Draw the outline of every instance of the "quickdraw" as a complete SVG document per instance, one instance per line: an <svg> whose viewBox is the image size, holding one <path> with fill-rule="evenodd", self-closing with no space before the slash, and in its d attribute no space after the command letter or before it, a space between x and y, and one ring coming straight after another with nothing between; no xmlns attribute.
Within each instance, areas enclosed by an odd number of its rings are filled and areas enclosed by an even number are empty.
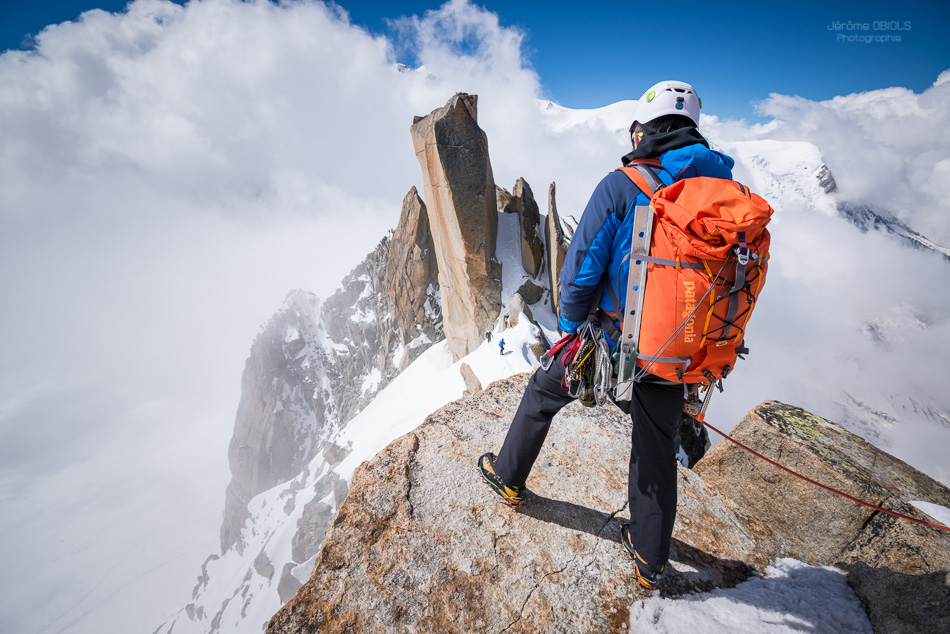
<svg viewBox="0 0 950 634"><path fill-rule="evenodd" d="M562 387L568 388L569 385L580 382L582 378L586 376L591 365L595 349L595 344L593 339L587 331L582 334L578 335L579 347L569 365L562 380Z"/></svg>

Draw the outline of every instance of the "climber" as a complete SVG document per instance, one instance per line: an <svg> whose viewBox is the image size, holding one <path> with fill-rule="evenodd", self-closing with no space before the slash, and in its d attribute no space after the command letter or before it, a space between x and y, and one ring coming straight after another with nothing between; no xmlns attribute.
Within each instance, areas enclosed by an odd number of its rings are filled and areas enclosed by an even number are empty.
<svg viewBox="0 0 950 634"><path fill-rule="evenodd" d="M621 542L634 561L639 585L647 591L655 587L668 560L676 507L676 437L685 402L684 385L646 372L641 380L633 384L629 408L633 424L628 480L630 522L621 529ZM633 207L648 205L650 198L620 170L606 175L595 189L575 231L560 276L561 281L559 327L564 333L575 333L591 319L613 333L609 344L612 351L622 322L610 298L626 287L633 221ZM647 90L635 104L630 132L633 150L622 158L624 166L647 158L664 186L681 179L702 176L730 179L733 159L712 149L698 130L701 100L691 85L675 81L663 81ZM561 358L568 349L567 345L532 375L498 455L486 452L477 463L486 482L513 507L525 498L526 482L556 413L575 398L561 383L566 371Z"/></svg>
<svg viewBox="0 0 950 634"><path fill-rule="evenodd" d="M504 355L504 351L505 343L504 339L499 340L500 355Z"/></svg>
<svg viewBox="0 0 950 634"><path fill-rule="evenodd" d="M488 330L485 334L486 340L487 342L491 342L492 338L492 333L489 331Z"/></svg>

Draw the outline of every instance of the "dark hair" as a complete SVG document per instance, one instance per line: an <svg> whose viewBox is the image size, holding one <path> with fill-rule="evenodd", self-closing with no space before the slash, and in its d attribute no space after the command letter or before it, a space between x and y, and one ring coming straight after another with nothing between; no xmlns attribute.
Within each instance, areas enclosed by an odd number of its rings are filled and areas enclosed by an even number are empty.
<svg viewBox="0 0 950 634"><path fill-rule="evenodd" d="M641 132L645 135L652 135L670 132L680 129L690 127L697 127L691 118L683 115L672 114L659 117L649 122L642 124L636 121L633 123L631 133Z"/></svg>

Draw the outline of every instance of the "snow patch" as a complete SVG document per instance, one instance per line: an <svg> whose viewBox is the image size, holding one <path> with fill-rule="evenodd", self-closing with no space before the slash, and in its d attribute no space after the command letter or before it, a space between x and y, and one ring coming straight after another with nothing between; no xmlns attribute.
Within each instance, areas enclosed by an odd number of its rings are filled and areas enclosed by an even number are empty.
<svg viewBox="0 0 950 634"><path fill-rule="evenodd" d="M291 575L295 578L302 584L306 584L309 579L319 552L315 554L305 562L291 569Z"/></svg>
<svg viewBox="0 0 950 634"><path fill-rule="evenodd" d="M404 344L400 340L397 345L393 351L391 358L392 362L392 366L398 369L406 351Z"/></svg>
<svg viewBox="0 0 950 634"><path fill-rule="evenodd" d="M909 503L939 522L945 526L950 527L950 508L945 507L925 501L910 501Z"/></svg>
<svg viewBox="0 0 950 634"><path fill-rule="evenodd" d="M544 116L549 130L558 136L577 128L585 128L590 130L605 131L612 133L622 133L628 130L632 117L635 101L630 100L618 102L601 108L591 109L571 109L563 107L549 100L539 100L539 106Z"/></svg>
<svg viewBox="0 0 950 634"><path fill-rule="evenodd" d="M431 340L428 336L422 329L417 327L419 334L411 339L409 346L411 349L415 349L421 346L431 344Z"/></svg>
<svg viewBox="0 0 950 634"><path fill-rule="evenodd" d="M525 281L532 278L522 268L521 253L520 223L517 213L498 213L498 230L496 248L496 257L502 264L502 293L501 302L503 310L507 307L513 296Z"/></svg>
<svg viewBox="0 0 950 634"><path fill-rule="evenodd" d="M765 576L754 578L730 589L719 589L706 593L665 599L657 597L641 601L631 607L631 631L645 631L675 633L692 631L699 626L705 634L734 634L738 632L763 632L796 634L802 631L871 634L872 628L859 600L847 583L845 575L832 567L813 567L793 559L780 559L767 568Z"/></svg>
<svg viewBox="0 0 950 634"><path fill-rule="evenodd" d="M369 309L358 308L354 314L349 317L350 321L357 323L373 323L377 318L375 313L373 310Z"/></svg>
<svg viewBox="0 0 950 634"><path fill-rule="evenodd" d="M440 289L437 289L430 283L426 291L427 297L424 306L425 315L428 321L432 322L439 317L441 302L441 296Z"/></svg>
<svg viewBox="0 0 950 634"><path fill-rule="evenodd" d="M810 143L799 141L756 140L733 142L728 149L734 158L751 173L752 188L775 208L797 204L806 207L811 207L831 216L838 215L834 199L822 189L818 176L824 163L819 149Z"/></svg>
<svg viewBox="0 0 950 634"><path fill-rule="evenodd" d="M363 382L361 390L361 395L365 395L376 391L379 387L381 379L381 373L378 368L374 367L370 372Z"/></svg>

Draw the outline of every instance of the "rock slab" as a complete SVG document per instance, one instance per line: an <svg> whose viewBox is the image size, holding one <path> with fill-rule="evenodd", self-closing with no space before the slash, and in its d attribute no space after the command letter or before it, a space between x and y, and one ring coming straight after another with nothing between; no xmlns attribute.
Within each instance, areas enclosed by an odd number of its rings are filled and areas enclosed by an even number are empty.
<svg viewBox="0 0 950 634"><path fill-rule="evenodd" d="M541 271L544 253L544 247L538 230L540 223L540 210L529 185L523 178L519 178L516 182L509 199L504 209L505 213L517 213L519 218L522 267L531 277L537 277Z"/></svg>
<svg viewBox="0 0 950 634"><path fill-rule="evenodd" d="M773 535L759 545L763 553L771 559L789 556L813 565L834 565L848 573L848 580L863 603L876 632L921 632L950 631L950 534L876 511L808 483L764 462L731 442L722 442L696 466L695 472L708 483L734 501L744 512L769 526ZM748 414L729 435L765 456L813 480L880 507L927 521L933 521L907 502L921 500L950 508L950 490L902 461L881 450L837 424L793 406L769 400Z"/></svg>
<svg viewBox="0 0 950 634"><path fill-rule="evenodd" d="M496 191L489 157L487 137L477 123L477 96L460 93L426 117L417 117L411 128L413 145L423 173L426 207L437 257L444 330L449 349L457 361L482 343L483 333L490 329L501 308L501 265L495 257L497 230Z"/></svg>
<svg viewBox="0 0 950 634"><path fill-rule="evenodd" d="M627 632L631 607L641 596L633 577L634 568L619 541L620 526L628 517L626 489L630 420L614 408L587 409L573 403L558 414L528 482L530 493L517 510L506 506L483 482L474 464L480 454L500 447L529 375L519 375L493 384L434 413L413 432L397 440L353 473L351 492L330 525L310 579L268 625L269 634L325 632ZM842 507L817 487L799 488L749 461L751 455L723 442L693 470L678 470L678 502L671 560L658 591L667 597L736 586L779 557L792 556L817 565L837 564L846 574L877 632L947 632L947 537L935 530L895 523L884 514L855 521L864 512ZM837 478L838 487L863 487L863 494L903 510L905 496L950 505L947 489L833 423L781 403L767 402L753 410L735 429L736 436L772 458L818 479ZM803 629L823 630L825 623L802 623Z"/></svg>
<svg viewBox="0 0 950 634"><path fill-rule="evenodd" d="M545 227L548 281L552 299L552 309L555 315L559 315L560 273L566 258L569 242L565 234L558 215L556 203L556 184L552 183L549 188L548 201L548 212Z"/></svg>
<svg viewBox="0 0 950 634"><path fill-rule="evenodd" d="M437 259L426 208L415 187L412 187L403 200L399 223L394 230L385 273L386 286L394 308L394 314L404 352L398 364L401 371L427 348L418 344L423 341L435 342L442 338L442 325L441 306L437 297L439 288Z"/></svg>
<svg viewBox="0 0 950 634"><path fill-rule="evenodd" d="M354 473L351 492L329 528L310 580L268 625L270 634L295 632L625 632L628 626L629 608L640 595L633 578L634 568L619 541L620 524L626 520L626 477L629 452L629 419L616 409L588 410L574 403L559 414L528 483L533 493L515 510L501 503L480 477L474 463L482 452L499 449L528 377L521 375L496 383L431 415L417 430L396 441ZM755 554L760 536L750 533L730 503L685 469L680 469L681 515L693 521L677 526L672 564L663 591L677 593L732 586L748 578L765 560Z"/></svg>

